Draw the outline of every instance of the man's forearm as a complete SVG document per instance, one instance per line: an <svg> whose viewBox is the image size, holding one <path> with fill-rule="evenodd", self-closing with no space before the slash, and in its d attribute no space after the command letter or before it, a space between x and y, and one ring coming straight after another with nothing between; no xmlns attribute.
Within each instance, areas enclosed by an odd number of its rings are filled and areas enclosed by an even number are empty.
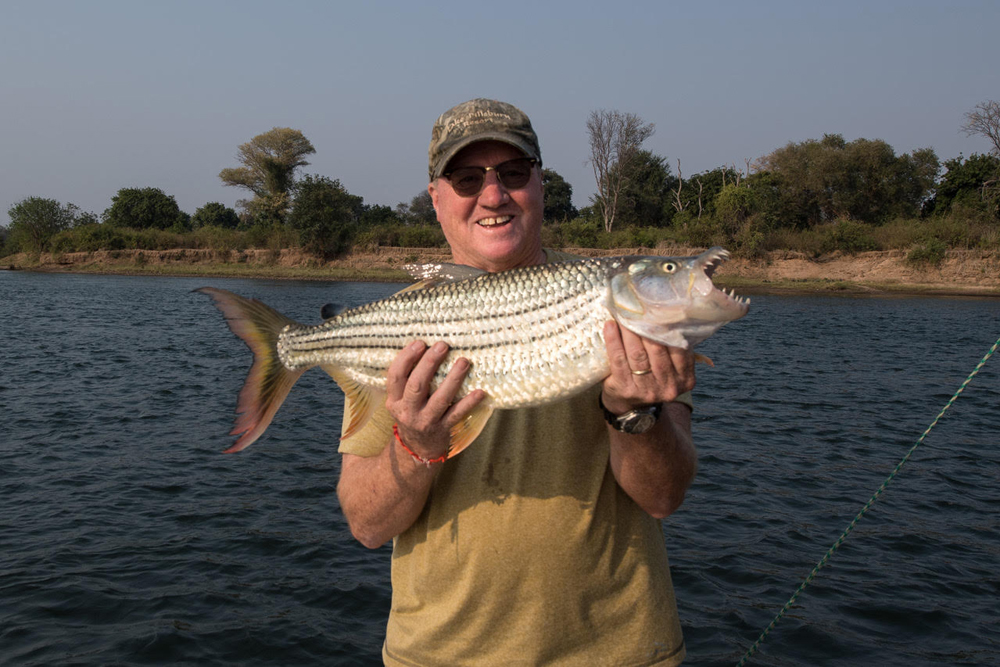
<svg viewBox="0 0 1000 667"><path fill-rule="evenodd" d="M648 513L657 518L664 518L680 507L697 470L697 455L691 437L689 407L679 403L667 403L659 421L653 429L641 435L629 435L609 427L611 446L611 463L613 472L619 484L634 501Z"/></svg>
<svg viewBox="0 0 1000 667"><path fill-rule="evenodd" d="M366 458L344 453L337 491L342 511L347 519L353 536L366 547L377 548L411 526L424 508L435 473L434 467L428 468L400 450L391 442L376 456Z"/></svg>

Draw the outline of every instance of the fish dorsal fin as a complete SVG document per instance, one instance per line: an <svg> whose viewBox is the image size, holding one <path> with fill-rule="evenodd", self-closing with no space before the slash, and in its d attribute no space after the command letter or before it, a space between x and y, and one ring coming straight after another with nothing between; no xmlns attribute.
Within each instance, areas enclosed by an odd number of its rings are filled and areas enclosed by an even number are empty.
<svg viewBox="0 0 1000 667"><path fill-rule="evenodd" d="M487 397L484 401L480 403L477 407L458 424L451 429L451 443L448 453L448 458L454 457L470 445L482 431L494 411L491 399Z"/></svg>
<svg viewBox="0 0 1000 667"><path fill-rule="evenodd" d="M424 264L408 264L403 267L412 277L420 282L408 289L416 289L469 279L485 274L484 270L464 265L449 263L428 263Z"/></svg>
<svg viewBox="0 0 1000 667"><path fill-rule="evenodd" d="M414 283L410 285L396 293L396 295L402 294L426 288L431 287L435 284L437 284L432 281L427 280Z"/></svg>

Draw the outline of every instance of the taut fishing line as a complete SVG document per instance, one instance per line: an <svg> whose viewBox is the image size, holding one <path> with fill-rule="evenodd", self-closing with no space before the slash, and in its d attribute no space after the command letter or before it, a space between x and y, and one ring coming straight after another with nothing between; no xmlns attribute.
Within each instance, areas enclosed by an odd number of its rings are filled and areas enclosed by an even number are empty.
<svg viewBox="0 0 1000 667"><path fill-rule="evenodd" d="M756 651L770 632L796 601L802 592L806 588L839 548L853 530L858 522L869 510L904 466L914 452L979 371L1000 345L1000 338L992 346L926 429L854 518L835 542L828 550L757 639L738 663L736 667L742 667Z"/></svg>

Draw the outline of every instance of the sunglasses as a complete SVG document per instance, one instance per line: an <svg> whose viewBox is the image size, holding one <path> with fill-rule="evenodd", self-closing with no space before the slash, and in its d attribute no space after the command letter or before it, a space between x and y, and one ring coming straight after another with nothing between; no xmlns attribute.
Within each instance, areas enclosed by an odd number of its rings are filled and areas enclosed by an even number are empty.
<svg viewBox="0 0 1000 667"><path fill-rule="evenodd" d="M455 192L460 196L467 197L478 195L484 186L487 171L495 171L501 185L508 190L518 190L526 186L531 178L533 166L539 161L526 157L509 160L492 167L464 167L445 172L441 175L447 178Z"/></svg>

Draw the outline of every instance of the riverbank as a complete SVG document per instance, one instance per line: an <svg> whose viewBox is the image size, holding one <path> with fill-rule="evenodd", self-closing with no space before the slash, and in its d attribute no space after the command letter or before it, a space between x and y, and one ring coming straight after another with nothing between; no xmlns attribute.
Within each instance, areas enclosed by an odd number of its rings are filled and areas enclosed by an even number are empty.
<svg viewBox="0 0 1000 667"><path fill-rule="evenodd" d="M905 251L866 252L853 255L835 254L814 259L801 253L776 251L761 259L732 259L717 270L716 281L721 286L732 287L745 294L792 292L811 293L912 294L1000 296L1000 255L989 251L949 250L939 266L908 264ZM36 258L21 254L0 259L0 269L133 275L252 277L290 279L407 282L411 280L402 268L407 263L444 262L451 260L447 249L379 248L372 251L357 251L325 263L296 249L223 251L205 249L127 250L53 254L45 252ZM702 249L666 248L654 251L640 248L611 250L567 249L583 256L630 254L687 255L696 254Z"/></svg>

